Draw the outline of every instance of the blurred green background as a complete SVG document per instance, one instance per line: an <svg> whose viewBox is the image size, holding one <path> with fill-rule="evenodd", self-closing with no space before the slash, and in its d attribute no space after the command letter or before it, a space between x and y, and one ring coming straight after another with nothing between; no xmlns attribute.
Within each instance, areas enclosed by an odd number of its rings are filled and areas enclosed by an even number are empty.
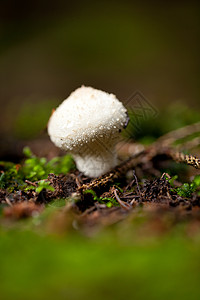
<svg viewBox="0 0 200 300"><path fill-rule="evenodd" d="M143 135L157 137L168 130L200 120L199 57L199 6L197 1L78 1L0 0L0 6L0 134L1 138L0 142L0 157L11 159L13 154L6 158L10 148L16 153L18 141L35 138L42 134L52 110L75 89L83 84L88 85L116 94L119 99L126 102L130 95L138 89L159 112L158 119L143 124ZM199 258L200 242L199 217L187 225L185 221L174 224L175 214L167 218L163 217L165 227L172 223L172 229L163 234L156 231L158 218L152 221L152 228L141 211L132 225L126 221L97 234L92 232L88 236L83 233L77 234L76 224L60 236L49 234L42 221L43 215L33 217L29 226L29 221L11 222L7 220L0 221L0 295L2 299L157 299L199 299ZM136 138L143 138L142 134L137 133ZM39 144L43 151L45 145ZM48 143L46 153L50 152ZM58 224L53 225L55 232ZM15 142L8 143L9 139Z"/></svg>
<svg viewBox="0 0 200 300"><path fill-rule="evenodd" d="M52 108L56 106L74 90L82 84L89 85L116 94L119 99L124 101L136 90L140 90L147 99L159 109L177 101L188 104L195 109L199 107L199 74L199 35L200 31L199 20L199 6L197 2L191 1L102 1L43 1L36 0L24 1L0 0L0 99L1 103L0 118L1 122L0 131L2 138L8 136L16 138L32 138L45 127Z"/></svg>

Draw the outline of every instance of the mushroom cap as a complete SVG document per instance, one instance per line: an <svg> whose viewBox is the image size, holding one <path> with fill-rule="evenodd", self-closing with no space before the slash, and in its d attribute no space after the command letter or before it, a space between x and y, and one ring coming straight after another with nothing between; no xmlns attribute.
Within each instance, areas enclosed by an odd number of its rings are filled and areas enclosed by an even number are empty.
<svg viewBox="0 0 200 300"><path fill-rule="evenodd" d="M106 141L110 144L114 143L119 134L119 131L123 128L127 121L127 111L121 102L117 99L115 95L111 94L89 87L82 86L74 91L67 99L63 101L50 118L48 125L48 132L52 141L57 146L62 149L78 153L83 145L87 145L94 142L101 141L101 139L104 144Z"/></svg>

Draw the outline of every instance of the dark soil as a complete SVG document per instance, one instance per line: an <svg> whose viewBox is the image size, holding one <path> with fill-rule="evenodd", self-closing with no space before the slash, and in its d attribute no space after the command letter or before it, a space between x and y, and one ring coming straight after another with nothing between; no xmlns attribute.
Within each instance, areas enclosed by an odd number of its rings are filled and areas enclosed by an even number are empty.
<svg viewBox="0 0 200 300"><path fill-rule="evenodd" d="M200 197L197 192L191 194L191 198L186 198L179 196L166 178L166 174L161 171L170 169L170 159L167 152L160 153L159 143L158 146L151 147L147 152L143 151L138 155L132 157L132 165L127 168L127 164L123 163L110 172L97 179L91 179L76 171L63 175L49 174L47 179L54 188L54 192L43 189L39 194L32 190L25 191L17 190L10 192L7 190L0 190L0 203L3 210L3 214L4 218L18 219L30 217L41 213L48 203L61 199L66 199L66 206L63 207L59 215L59 220L63 220L64 225L66 222L66 211L71 214L69 219L76 220L78 226L86 227L91 229L95 225L99 226L112 224L120 221L129 216L138 215L141 211L144 213L148 212L154 219L153 224L160 228L158 224L161 216L170 215L170 220L177 223L181 219L188 218L200 221ZM51 158L58 155L56 147L49 148L49 141L45 140L41 148L41 141L37 141L31 142L36 154ZM179 175L182 181L185 175L185 183L191 175L190 169L177 168L177 164L174 162L176 166L174 171L174 165L171 166L171 170ZM17 154L22 153L21 148L24 146L22 142L19 146L14 161L18 162L21 157ZM5 149L6 159L11 157L14 154ZM174 181L175 187L181 186L182 182ZM33 185L37 187L37 182L28 182L28 184ZM8 146L9 150L16 148ZM5 172L2 168L1 172ZM42 148L43 153L40 152Z"/></svg>
<svg viewBox="0 0 200 300"><path fill-rule="evenodd" d="M184 198L176 194L170 185L164 174L158 178L150 180L143 180L137 176L134 170L131 180L125 177L102 188L98 187L96 190L98 197L115 199L119 206L111 207L107 207L106 203L100 203L94 200L93 195L89 193L80 192L80 189L83 184L89 184L92 180L75 171L75 172L64 175L57 176L53 174L49 174L48 179L55 190L53 192L44 190L38 194L33 191L18 191L10 193L5 190L0 190L0 202L4 205L3 212L4 217L17 219L29 217L40 213L44 208L47 203L55 199L63 198L66 199L71 199L69 206L74 218L83 226L92 227L94 224L99 225L107 225L115 223L127 217L130 213L142 208L145 211L150 211L159 216L166 212L170 212L177 216L177 220L181 216L188 216L188 214L194 218L199 218L200 212L200 197L195 192L190 199ZM143 174L144 170L137 169L137 174Z"/></svg>

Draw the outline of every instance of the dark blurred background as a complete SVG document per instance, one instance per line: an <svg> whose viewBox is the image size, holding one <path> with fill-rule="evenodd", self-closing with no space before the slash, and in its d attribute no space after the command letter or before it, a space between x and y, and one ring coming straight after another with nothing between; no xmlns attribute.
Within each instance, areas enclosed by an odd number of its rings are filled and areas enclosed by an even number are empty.
<svg viewBox="0 0 200 300"><path fill-rule="evenodd" d="M0 120L1 148L4 140L12 139L16 141L31 139L41 132L45 127L52 108L56 106L74 90L82 84L89 85L116 94L121 101L125 100L136 90L140 90L151 103L160 110L164 109L177 101L195 110L199 109L200 105L199 98L200 94L199 83L199 35L200 31L198 2L190 1L72 1L29 0L28 1L0 0L0 99L1 103Z"/></svg>

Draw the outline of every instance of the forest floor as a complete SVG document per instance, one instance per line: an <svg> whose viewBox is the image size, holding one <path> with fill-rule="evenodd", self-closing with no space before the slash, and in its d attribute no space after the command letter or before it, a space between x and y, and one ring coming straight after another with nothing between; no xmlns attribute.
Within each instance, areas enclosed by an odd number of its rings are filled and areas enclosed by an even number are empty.
<svg viewBox="0 0 200 300"><path fill-rule="evenodd" d="M33 155L29 148L24 149L24 158L19 164L2 161L0 165L1 177L0 201L1 205L0 228L0 260L1 268L0 275L1 299L55 299L86 299L90 298L121 299L125 298L146 299L167 299L171 298L196 299L200 297L199 283L200 249L200 176L198 170L199 160L192 156L180 156L185 165L172 161L173 154L165 147L154 145L141 150L127 161L123 160L121 164L110 172L96 179L90 179L77 171L70 156L56 157L50 160ZM189 177L191 182L185 183ZM181 160L179 155L175 159Z"/></svg>

